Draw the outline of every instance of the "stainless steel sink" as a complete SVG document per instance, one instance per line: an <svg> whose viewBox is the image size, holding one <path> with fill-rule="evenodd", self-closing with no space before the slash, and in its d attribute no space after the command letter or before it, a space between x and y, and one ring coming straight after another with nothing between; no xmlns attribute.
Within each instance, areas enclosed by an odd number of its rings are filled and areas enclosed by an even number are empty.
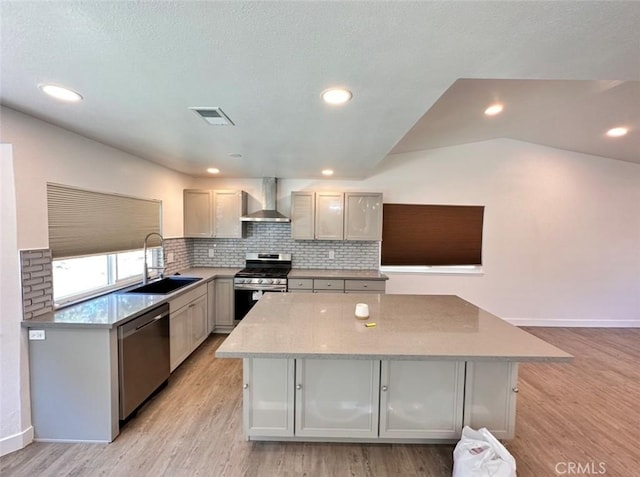
<svg viewBox="0 0 640 477"><path fill-rule="evenodd" d="M123 291L122 293L149 294L167 294L200 280L202 278L175 276L171 276L149 283L145 285L141 285L131 289Z"/></svg>

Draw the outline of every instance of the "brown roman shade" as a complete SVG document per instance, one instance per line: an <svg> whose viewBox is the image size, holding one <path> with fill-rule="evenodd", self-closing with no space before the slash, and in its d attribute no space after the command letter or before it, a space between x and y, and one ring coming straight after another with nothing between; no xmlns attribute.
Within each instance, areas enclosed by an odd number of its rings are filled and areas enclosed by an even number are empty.
<svg viewBox="0 0 640 477"><path fill-rule="evenodd" d="M103 254L143 248L143 240L148 233L161 231L161 201L144 199L127 196L85 190L62 185L47 183L49 238L49 246L52 251L52 256L56 259L96 254ZM149 239L148 246L158 246L161 242L154 236Z"/></svg>
<svg viewBox="0 0 640 477"><path fill-rule="evenodd" d="M425 205L405 204L383 204L383 223L381 265L386 266L433 266L482 265L482 237L484 206Z"/></svg>

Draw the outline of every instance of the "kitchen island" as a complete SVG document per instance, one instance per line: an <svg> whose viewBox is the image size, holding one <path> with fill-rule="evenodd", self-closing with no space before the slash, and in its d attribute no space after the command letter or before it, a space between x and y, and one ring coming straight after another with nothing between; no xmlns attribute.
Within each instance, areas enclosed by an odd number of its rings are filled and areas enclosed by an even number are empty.
<svg viewBox="0 0 640 477"><path fill-rule="evenodd" d="M514 436L518 362L529 361L570 361L572 356L456 296L352 294L272 294L264 296L216 351L219 358L243 358L244 430L246 439L269 440L390 442L452 442L459 438L463 426L487 427L499 438L508 439ZM365 320L354 317L356 303L367 303L370 316Z"/></svg>

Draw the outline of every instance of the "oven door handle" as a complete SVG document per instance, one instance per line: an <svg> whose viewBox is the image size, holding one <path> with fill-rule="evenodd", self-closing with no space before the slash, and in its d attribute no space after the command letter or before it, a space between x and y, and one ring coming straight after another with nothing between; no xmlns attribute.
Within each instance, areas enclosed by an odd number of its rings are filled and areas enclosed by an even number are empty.
<svg viewBox="0 0 640 477"><path fill-rule="evenodd" d="M254 291L277 291L286 292L287 290L280 285L258 285L254 286L248 285L243 285L241 286L235 286L233 289L243 291L241 290Z"/></svg>

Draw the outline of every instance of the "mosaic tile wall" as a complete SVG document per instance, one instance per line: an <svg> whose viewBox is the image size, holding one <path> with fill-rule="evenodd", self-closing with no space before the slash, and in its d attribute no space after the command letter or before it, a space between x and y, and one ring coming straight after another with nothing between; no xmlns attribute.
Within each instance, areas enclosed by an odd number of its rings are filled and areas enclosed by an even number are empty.
<svg viewBox="0 0 640 477"><path fill-rule="evenodd" d="M41 249L39 250L28 250L20 252L23 310L24 319L29 319L53 311L53 286L52 263L52 255L50 249Z"/></svg>

